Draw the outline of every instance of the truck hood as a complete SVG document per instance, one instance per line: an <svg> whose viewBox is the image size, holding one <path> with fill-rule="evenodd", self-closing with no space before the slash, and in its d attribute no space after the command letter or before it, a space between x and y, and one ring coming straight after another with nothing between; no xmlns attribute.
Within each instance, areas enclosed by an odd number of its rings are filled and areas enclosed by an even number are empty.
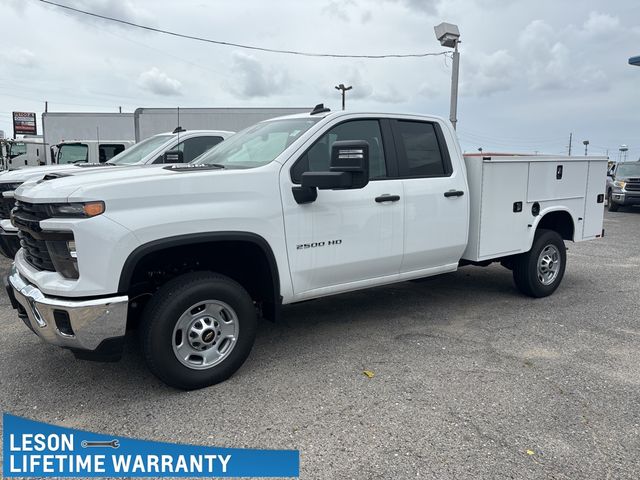
<svg viewBox="0 0 640 480"><path fill-rule="evenodd" d="M167 182L173 183L174 179L201 175L207 173L226 171L222 169L212 169L196 168L185 171L175 171L167 169L166 163L157 165L129 166L118 167L90 168L73 170L73 174L67 171L59 172L60 176L54 175L48 176L44 179L29 182L22 185L16 190L15 197L19 200L36 203L60 202L94 200L108 200L114 198L135 197L139 188L154 189L154 182L159 190L171 194L171 186L165 186ZM232 172L238 170L228 170Z"/></svg>
<svg viewBox="0 0 640 480"><path fill-rule="evenodd" d="M0 173L0 183L19 183L34 179L35 178L42 178L45 174L61 171L67 171L75 169L81 170L80 168L72 164L68 164L66 165L52 165L36 167L29 167Z"/></svg>

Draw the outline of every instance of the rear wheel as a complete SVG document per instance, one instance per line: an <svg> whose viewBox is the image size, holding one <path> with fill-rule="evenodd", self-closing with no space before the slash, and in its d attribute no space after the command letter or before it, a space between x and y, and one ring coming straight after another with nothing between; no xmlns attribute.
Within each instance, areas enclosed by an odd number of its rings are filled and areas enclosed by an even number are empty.
<svg viewBox="0 0 640 480"><path fill-rule="evenodd" d="M228 277L206 272L197 272L183 275L170 281L159 289L146 306L141 325L142 348L148 368L160 379L171 386L182 389L197 389L224 381L239 369L249 355L255 338L256 324L256 312L251 298L243 287Z"/></svg>
<svg viewBox="0 0 640 480"><path fill-rule="evenodd" d="M516 285L524 294L538 298L547 296L553 293L558 287L563 278L566 264L566 249L562 238L557 232L543 229L537 231L530 251L515 258L513 264L513 277Z"/></svg>
<svg viewBox="0 0 640 480"><path fill-rule="evenodd" d="M607 199L608 207L608 211L615 212L617 212L619 208L619 205L613 201L612 196L612 194L611 189L608 193Z"/></svg>

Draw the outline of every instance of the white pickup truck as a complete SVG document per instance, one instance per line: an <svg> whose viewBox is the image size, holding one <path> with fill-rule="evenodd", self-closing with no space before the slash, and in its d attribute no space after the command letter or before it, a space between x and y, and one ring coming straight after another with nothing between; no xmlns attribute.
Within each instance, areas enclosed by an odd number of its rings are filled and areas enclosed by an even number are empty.
<svg viewBox="0 0 640 480"><path fill-rule="evenodd" d="M190 162L206 151L232 135L234 132L215 130L184 130L179 128L172 132L155 135L144 140L125 150L115 156L104 162L97 162L98 145L93 140L94 156L88 155L87 145L75 143L60 144L59 159L76 159L76 162L63 162L59 165L26 168L0 173L0 254L12 260L20 247L17 228L11 224L10 213L14 206L14 191L25 182L40 180L47 175L57 174L76 175L94 172L96 167L111 166L138 166L164 163L166 153L176 162ZM67 147L81 150L63 150ZM79 153L79 157L73 157L74 152ZM87 163L87 158L94 161ZM91 146L92 142L84 142ZM113 147L114 143L106 145Z"/></svg>
<svg viewBox="0 0 640 480"><path fill-rule="evenodd" d="M22 187L15 193L18 203L12 217L23 242L8 280L8 291L19 316L44 341L70 349L79 357L118 356L127 327L138 327L144 356L151 371L167 384L184 389L201 388L227 379L245 362L254 341L257 318L278 319L280 305L454 271L462 264L484 265L498 261L511 270L518 289L533 297L546 297L558 287L565 271L565 240L580 241L602 236L606 157L463 157L451 125L439 118L421 115L331 112L319 105L313 112L268 120L250 127L209 151L193 164L152 169L121 169L93 176L59 178Z"/></svg>

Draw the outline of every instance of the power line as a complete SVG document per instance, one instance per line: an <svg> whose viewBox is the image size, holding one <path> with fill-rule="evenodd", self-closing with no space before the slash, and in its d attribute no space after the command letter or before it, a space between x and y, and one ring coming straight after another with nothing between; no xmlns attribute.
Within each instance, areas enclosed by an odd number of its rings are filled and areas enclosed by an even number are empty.
<svg viewBox="0 0 640 480"><path fill-rule="evenodd" d="M170 31L143 25L87 11L65 5L60 4L47 0L39 0L40 2L57 7L78 13L126 25L137 28L177 37L209 43L225 46L230 46L245 49L273 53L295 55L313 57L345 58L387 59L388 58L416 58L432 56L446 56L449 52L445 51L441 52L430 52L410 54L357 55L349 54L336 54L305 52L300 51L275 49L215 40Z"/></svg>

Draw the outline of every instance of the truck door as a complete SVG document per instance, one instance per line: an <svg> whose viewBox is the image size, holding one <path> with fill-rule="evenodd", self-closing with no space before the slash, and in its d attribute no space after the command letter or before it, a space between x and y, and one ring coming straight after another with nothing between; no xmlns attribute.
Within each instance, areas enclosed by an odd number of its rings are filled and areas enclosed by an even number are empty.
<svg viewBox="0 0 640 480"><path fill-rule="evenodd" d="M437 273L455 269L467 243L468 227L468 202L469 194L465 177L458 154L450 155L442 128L437 122L402 120L391 120L391 122L398 158L399 172L403 180L405 207L404 240L404 253L400 271L404 274Z"/></svg>
<svg viewBox="0 0 640 480"><path fill-rule="evenodd" d="M281 172L281 181L287 248L294 293L299 299L316 294L350 290L387 281L390 276L397 276L402 256L403 203L402 198L402 181L397 178L397 170L392 144L382 136L383 124L377 119L356 119L343 122L332 127L312 143L303 154L285 165ZM306 171L329 171L331 145L337 140L367 140L370 150L370 181L364 188L345 190L319 190L317 198L313 203L297 204L292 194L291 187L300 183L302 173Z"/></svg>

